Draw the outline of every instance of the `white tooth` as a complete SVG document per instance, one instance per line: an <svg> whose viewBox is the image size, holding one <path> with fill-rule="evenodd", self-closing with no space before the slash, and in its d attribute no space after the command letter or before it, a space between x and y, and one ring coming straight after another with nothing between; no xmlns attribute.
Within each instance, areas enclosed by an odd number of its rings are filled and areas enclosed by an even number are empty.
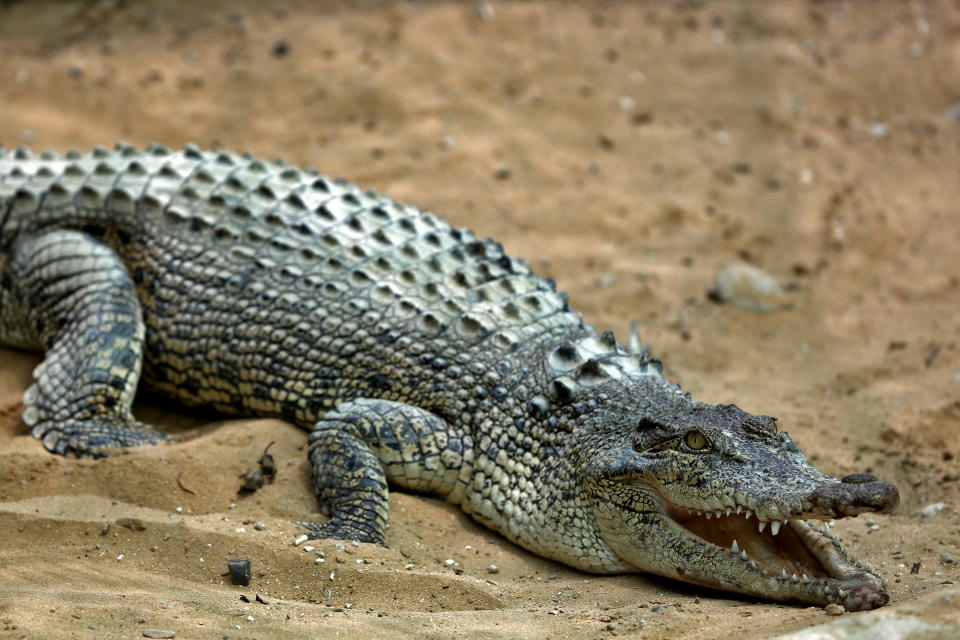
<svg viewBox="0 0 960 640"><path fill-rule="evenodd" d="M711 519L712 515L712 512L708 511L706 511L705 514L705 516L707 520Z"/></svg>
<svg viewBox="0 0 960 640"><path fill-rule="evenodd" d="M831 535L831 532L830 527L828 523L824 523L824 531L827 536Z"/></svg>
<svg viewBox="0 0 960 640"><path fill-rule="evenodd" d="M719 509L715 511L715 515L718 519L723 515L721 509L720 511Z"/></svg>
<svg viewBox="0 0 960 640"><path fill-rule="evenodd" d="M725 515L729 517L732 511L731 507L727 506L725 510Z"/></svg>
<svg viewBox="0 0 960 640"><path fill-rule="evenodd" d="M736 539L734 539L731 549L732 553L739 553L740 549L738 543Z"/></svg>
<svg viewBox="0 0 960 640"><path fill-rule="evenodd" d="M736 512L738 515L741 514L742 510L742 506L741 505L737 505L736 508Z"/></svg>
<svg viewBox="0 0 960 640"><path fill-rule="evenodd" d="M865 566L866 570L871 573L873 572L873 568L871 563L867 562Z"/></svg>
<svg viewBox="0 0 960 640"><path fill-rule="evenodd" d="M784 568L781 571L781 578L785 580L789 579L789 577Z"/></svg>
<svg viewBox="0 0 960 640"><path fill-rule="evenodd" d="M763 533L767 523L766 521L758 521L758 528L760 533Z"/></svg>
<svg viewBox="0 0 960 640"><path fill-rule="evenodd" d="M776 536L779 532L781 525L781 521L777 520L774 520L771 524L771 530L773 535Z"/></svg>
<svg viewBox="0 0 960 640"><path fill-rule="evenodd" d="M839 589L838 590L838 594L841 599L844 598L848 595L848 592L841 588Z"/></svg>
<svg viewBox="0 0 960 640"><path fill-rule="evenodd" d="M790 578L792 582L797 583L801 580L800 579L797 575L796 573L792 573Z"/></svg>
<svg viewBox="0 0 960 640"><path fill-rule="evenodd" d="M806 583L812 582L811 581L811 579L806 575L808 574L803 573L802 576L802 580Z"/></svg>
<svg viewBox="0 0 960 640"><path fill-rule="evenodd" d="M740 553L740 558L743 560L747 560L748 557L744 549Z"/></svg>
<svg viewBox="0 0 960 640"><path fill-rule="evenodd" d="M751 517L752 513L750 509L746 509L745 515L745 519L749 519Z"/></svg>
<svg viewBox="0 0 960 640"><path fill-rule="evenodd" d="M757 569L757 564L755 561L751 560L749 562L751 568L753 569Z"/></svg>

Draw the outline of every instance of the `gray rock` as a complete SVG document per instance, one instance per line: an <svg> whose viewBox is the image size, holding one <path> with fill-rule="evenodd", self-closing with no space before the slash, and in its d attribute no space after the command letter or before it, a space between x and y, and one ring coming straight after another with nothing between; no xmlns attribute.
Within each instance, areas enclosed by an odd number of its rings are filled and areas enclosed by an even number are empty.
<svg viewBox="0 0 960 640"><path fill-rule="evenodd" d="M888 640L910 639L915 640L943 640L960 637L960 588L954 587L930 593L920 598L875 610L840 617L825 624L778 637L776 640L869 640L877 638Z"/></svg>
<svg viewBox="0 0 960 640"><path fill-rule="evenodd" d="M759 312L768 312L785 307L783 289L777 280L761 269L745 263L728 263L716 276L714 286L708 293L711 298L720 302L730 303L747 310Z"/></svg>

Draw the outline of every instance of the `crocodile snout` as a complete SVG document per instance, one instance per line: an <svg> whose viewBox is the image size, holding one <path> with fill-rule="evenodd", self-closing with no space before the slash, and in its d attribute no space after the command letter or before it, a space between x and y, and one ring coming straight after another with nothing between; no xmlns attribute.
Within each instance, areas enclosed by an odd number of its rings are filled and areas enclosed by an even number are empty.
<svg viewBox="0 0 960 640"><path fill-rule="evenodd" d="M879 481L872 474L850 474L838 482L826 483L812 491L808 498L813 504L815 510L839 516L854 516L864 512L875 512L884 513L892 511L899 504L899 493L896 487L888 483Z"/></svg>

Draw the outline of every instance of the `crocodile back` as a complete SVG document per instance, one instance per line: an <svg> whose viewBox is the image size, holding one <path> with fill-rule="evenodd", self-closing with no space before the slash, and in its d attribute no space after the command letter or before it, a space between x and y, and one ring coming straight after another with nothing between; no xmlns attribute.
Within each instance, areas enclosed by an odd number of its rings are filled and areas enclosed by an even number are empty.
<svg viewBox="0 0 960 640"><path fill-rule="evenodd" d="M479 375L532 344L591 333L550 280L532 274L526 262L505 256L501 246L415 207L313 171L221 151L204 151L192 146L173 152L157 145L141 151L126 145L84 153L33 155L21 149L0 154L0 209L7 217L0 232L8 245L20 234L41 232L47 228L79 228L109 245L122 257L137 285L147 325L145 379L188 403L206 403L231 412L279 415L307 425L340 400L361 396L385 397L458 410L457 392L465 375Z"/></svg>

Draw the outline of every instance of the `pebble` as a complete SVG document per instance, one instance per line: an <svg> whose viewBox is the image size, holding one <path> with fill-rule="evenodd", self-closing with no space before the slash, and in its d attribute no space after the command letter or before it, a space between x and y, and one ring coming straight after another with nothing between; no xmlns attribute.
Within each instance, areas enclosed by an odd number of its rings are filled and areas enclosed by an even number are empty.
<svg viewBox="0 0 960 640"><path fill-rule="evenodd" d="M778 281L764 271L746 263L729 263L716 275L714 285L708 294L714 300L731 303L743 309L758 312L769 312L784 306L782 288Z"/></svg>
<svg viewBox="0 0 960 640"><path fill-rule="evenodd" d="M482 20L487 21L492 20L495 16L495 12L494 8L490 2L485 0L476 4L476 9L477 15Z"/></svg>
<svg viewBox="0 0 960 640"><path fill-rule="evenodd" d="M491 564L487 569L488 573L493 574L498 574L500 570L500 568L496 565Z"/></svg>
<svg viewBox="0 0 960 640"><path fill-rule="evenodd" d="M448 567L452 566L455 564L455 560L451 559L453 558L449 558L445 560L444 561L444 565Z"/></svg>
<svg viewBox="0 0 960 640"><path fill-rule="evenodd" d="M844 613L844 608L840 605L836 603L830 603L824 608L825 614L832 616L838 616Z"/></svg>
<svg viewBox="0 0 960 640"><path fill-rule="evenodd" d="M284 40L279 40L273 45L272 50L273 55L277 57L283 57L287 55L290 51L290 47L289 43Z"/></svg>
<svg viewBox="0 0 960 640"><path fill-rule="evenodd" d="M296 538L293 542L293 546L298 546L307 540L308 540L308 535L304 534L302 534L302 535Z"/></svg>
<svg viewBox="0 0 960 640"><path fill-rule="evenodd" d="M233 584L240 586L247 586L250 584L251 570L251 562L249 558L228 559L228 568Z"/></svg>
<svg viewBox="0 0 960 640"><path fill-rule="evenodd" d="M256 522L254 525L254 529L258 530L259 531L263 531L267 530L267 525L261 522Z"/></svg>
<svg viewBox="0 0 960 640"><path fill-rule="evenodd" d="M940 511L945 508L946 504L942 502L938 502L929 505L925 507L921 510L921 516L925 518L930 517L936 514Z"/></svg>
<svg viewBox="0 0 960 640"><path fill-rule="evenodd" d="M958 103L953 103L947 106L944 111L944 116L949 120L956 122L960 122L960 102L956 102Z"/></svg>
<svg viewBox="0 0 960 640"><path fill-rule="evenodd" d="M142 636L146 638L161 639L168 639L175 638L176 634L174 631L153 629L146 629L142 632Z"/></svg>
<svg viewBox="0 0 960 640"><path fill-rule="evenodd" d="M885 123L881 122L872 122L868 127L869 133L874 137L879 139L884 138L888 135L888 127Z"/></svg>
<svg viewBox="0 0 960 640"><path fill-rule="evenodd" d="M941 562L945 563L946 564L951 564L955 562L955 559L943 551L940 555Z"/></svg>
<svg viewBox="0 0 960 640"><path fill-rule="evenodd" d="M504 180L509 179L512 175L512 170L510 166L506 164L502 164L497 167L495 171L494 176L497 180Z"/></svg>

